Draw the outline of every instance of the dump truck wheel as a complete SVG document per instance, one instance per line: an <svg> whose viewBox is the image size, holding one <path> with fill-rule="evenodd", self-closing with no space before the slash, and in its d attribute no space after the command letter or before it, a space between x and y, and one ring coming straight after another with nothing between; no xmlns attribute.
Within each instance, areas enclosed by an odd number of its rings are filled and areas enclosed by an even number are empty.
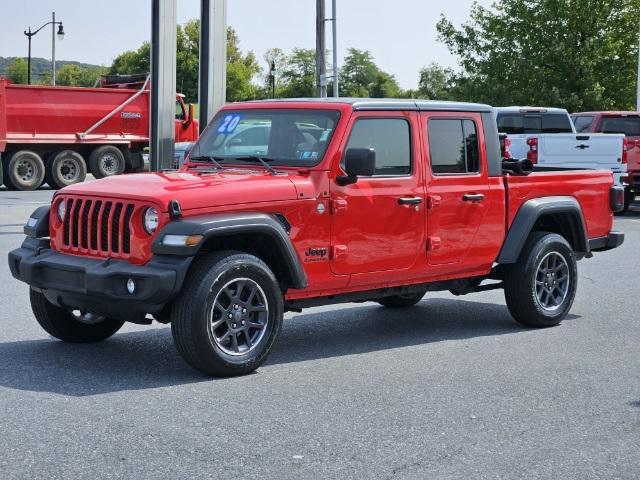
<svg viewBox="0 0 640 480"><path fill-rule="evenodd" d="M44 180L45 172L45 166L41 156L32 151L26 150L23 150L12 153L8 158L3 161L4 178L4 182L9 190L18 190L23 191L34 190L40 187Z"/></svg>
<svg viewBox="0 0 640 480"><path fill-rule="evenodd" d="M125 159L121 150L114 146L106 145L97 148L91 152L89 159L89 170L94 177L98 179L109 176L122 174L125 170Z"/></svg>
<svg viewBox="0 0 640 480"><path fill-rule="evenodd" d="M54 189L59 189L72 184L83 182L86 178L87 168L83 156L76 152L71 150L64 150L53 154L48 160L45 169L45 179L47 184Z"/></svg>

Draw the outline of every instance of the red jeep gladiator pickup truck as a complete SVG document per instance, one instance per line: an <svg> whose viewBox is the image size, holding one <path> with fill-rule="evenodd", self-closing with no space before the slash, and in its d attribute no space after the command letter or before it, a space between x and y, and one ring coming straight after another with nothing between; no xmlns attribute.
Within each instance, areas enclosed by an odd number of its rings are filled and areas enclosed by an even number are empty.
<svg viewBox="0 0 640 480"><path fill-rule="evenodd" d="M67 187L56 193L50 207L39 207L27 221L23 246L9 253L11 274L30 285L30 298L35 318L50 335L69 342L101 341L116 333L125 322L150 323L153 319L170 325L177 350L190 365L209 375L237 375L252 371L265 361L281 329L284 312L333 303L375 301L388 308L411 307L429 291L450 291L457 295L503 287L509 310L517 322L534 327L556 326L567 314L574 299L578 278L576 260L622 245L624 234L612 231L613 213L623 207L623 190L613 186L611 171L535 172L525 176L515 162L503 162L492 107L477 104L413 101L314 99L236 103L225 106L210 123L180 170L112 177Z"/></svg>

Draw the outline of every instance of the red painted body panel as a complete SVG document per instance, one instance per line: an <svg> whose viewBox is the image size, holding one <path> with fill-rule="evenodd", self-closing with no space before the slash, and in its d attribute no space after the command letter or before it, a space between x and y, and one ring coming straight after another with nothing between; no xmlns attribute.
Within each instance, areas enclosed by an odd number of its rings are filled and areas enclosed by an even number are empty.
<svg viewBox="0 0 640 480"><path fill-rule="evenodd" d="M135 202L137 206L154 205L161 211L161 224L168 222L167 205L173 198L180 202L184 217L207 213L253 211L284 214L291 226L290 237L310 283L305 290L288 290L286 299L310 298L393 286L487 275L500 251L508 228L522 204L529 199L549 196L564 195L575 197L582 207L590 239L605 236L612 228L612 215L609 204L609 190L613 182L611 172L589 171L534 173L526 177L491 177L487 175L486 154L481 144L481 174L436 176L431 174L426 124L431 116L467 116L476 122L480 139L484 138L480 115L439 112L355 111L346 103L290 101L278 103L249 103L228 105L226 109L276 108L325 109L340 110L341 116L324 158L313 168L276 167L283 174L272 176L259 166L239 166L226 169L219 173L194 173L194 164L186 163L179 172L142 174L114 177L67 187L55 195L53 212L60 198L105 198ZM403 177L360 178L356 184L339 187L335 177L344 174L340 165L352 122L359 117L399 117L407 119L411 127L413 173ZM133 263L142 264L149 260L152 237L141 232L127 259ZM54 248L61 249L61 224L52 218L51 229ZM461 202L463 193L482 193L486 197L480 204ZM397 204L398 197L423 197L419 208ZM332 254L321 258L305 255L307 249L325 248ZM72 255L103 256L95 252L70 249Z"/></svg>
<svg viewBox="0 0 640 480"><path fill-rule="evenodd" d="M627 136L626 138L635 142L635 144L630 149L626 151L628 164L627 167L628 179L627 184L636 185L632 178L640 176L640 136ZM640 114L634 111L606 111L602 112L593 112L575 113L574 116L591 116L595 118L588 130L590 132L598 133L602 132L602 120L607 117L612 117L629 116L638 117Z"/></svg>
<svg viewBox="0 0 640 480"><path fill-rule="evenodd" d="M15 85L0 78L0 151L4 151L4 144L72 144L86 143L95 144L124 144L147 145L149 140L149 90L144 91L134 100L85 137L79 136L139 91L129 89L62 87ZM176 119L176 141L192 141L198 138L197 121L185 122Z"/></svg>
<svg viewBox="0 0 640 480"><path fill-rule="evenodd" d="M611 230L613 222L613 216L609 204L609 190L613 182L612 172L606 171L567 171L565 172L539 172L526 177L508 177L508 226L510 226L521 205L529 199L545 196L571 196L577 199L582 208L589 238L605 237Z"/></svg>

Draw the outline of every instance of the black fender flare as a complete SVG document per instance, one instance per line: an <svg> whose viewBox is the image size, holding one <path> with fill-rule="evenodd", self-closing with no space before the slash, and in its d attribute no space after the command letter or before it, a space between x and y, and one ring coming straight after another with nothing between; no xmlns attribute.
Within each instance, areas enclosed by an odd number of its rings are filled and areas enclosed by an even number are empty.
<svg viewBox="0 0 640 480"><path fill-rule="evenodd" d="M567 215L571 220L567 226L573 237L574 249L577 254L588 255L590 250L586 226L581 206L575 198L570 196L551 196L528 200L523 203L510 227L500 253L496 262L500 264L511 264L516 263L525 244L536 223L542 216L562 214Z"/></svg>
<svg viewBox="0 0 640 480"><path fill-rule="evenodd" d="M255 233L269 235L274 241L278 248L278 254L288 270L292 283L291 287L298 289L306 288L308 283L306 274L284 225L274 215L258 212L238 212L236 213L226 213L198 215L175 219L162 228L152 245L152 252L156 255L166 255L195 256L209 239L216 237L227 237L239 234ZM192 246L172 246L163 244L163 238L167 235L202 235L203 239L199 244Z"/></svg>

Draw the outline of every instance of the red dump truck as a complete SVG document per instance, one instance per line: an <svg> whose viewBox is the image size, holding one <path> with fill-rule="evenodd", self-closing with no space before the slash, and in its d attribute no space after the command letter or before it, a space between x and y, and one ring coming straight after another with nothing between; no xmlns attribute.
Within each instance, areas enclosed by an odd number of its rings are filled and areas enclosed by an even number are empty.
<svg viewBox="0 0 640 480"><path fill-rule="evenodd" d="M142 151L149 143L149 80L135 82L110 78L99 88L60 87L18 85L0 77L0 153L4 185L11 190L33 190L45 183L56 189L83 181L88 171L98 178L126 172L141 171L143 166ZM198 125L194 115L193 105L184 103L183 96L178 94L176 98L175 138L177 142L195 140L198 136Z"/></svg>

